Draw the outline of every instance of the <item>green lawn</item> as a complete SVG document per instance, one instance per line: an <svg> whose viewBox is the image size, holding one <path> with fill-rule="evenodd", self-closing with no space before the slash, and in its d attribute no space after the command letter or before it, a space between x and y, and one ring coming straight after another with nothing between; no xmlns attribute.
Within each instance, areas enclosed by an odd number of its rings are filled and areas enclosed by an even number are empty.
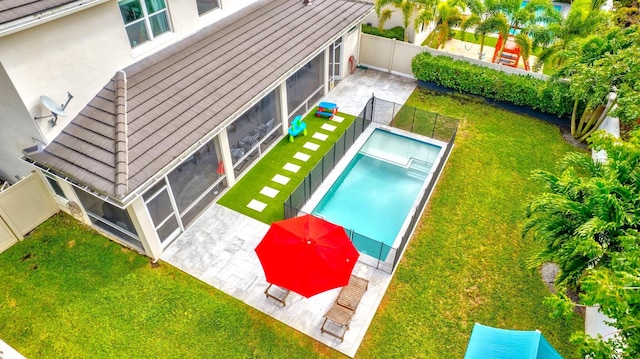
<svg viewBox="0 0 640 359"><path fill-rule="evenodd" d="M354 120L354 116L341 113L337 114L345 119L341 123L321 118L315 117L315 110L304 119L307 124L307 136L297 136L292 144L287 137L283 139L247 173L243 176L241 180L226 193L218 202L222 205L268 224L284 218L284 202L298 185L302 182L304 178L321 159ZM261 213L246 206L253 198L268 205ZM275 197L271 198L259 193L265 185L280 191ZM277 174L291 178L285 186L271 180ZM296 174L283 169L286 163L291 163L302 167ZM293 158L297 151L311 156L306 162ZM309 141L321 146L315 152L303 147ZM311 137L317 132L329 136L325 141L320 141ZM324 123L336 126L335 130L331 132L320 128Z"/></svg>
<svg viewBox="0 0 640 359"><path fill-rule="evenodd" d="M480 39L481 41L480 35L476 38L474 33L468 32L464 32L464 38L461 38L461 31L457 30L451 30L452 38L455 39L476 44L480 44ZM490 48L492 49L496 47L497 41L497 37L489 36L485 36L485 40L484 44L485 50Z"/></svg>
<svg viewBox="0 0 640 359"><path fill-rule="evenodd" d="M541 192L541 184L530 181L529 174L535 168L551 169L562 155L573 148L563 141L556 127L522 116L512 114L463 97L436 96L416 90L409 104L461 120L454 149L406 253L357 354L358 358L462 358L474 322L514 329L539 329L566 358L575 358L574 349L568 342L569 334L583 327L581 320L564 321L548 319L548 310L540 304L547 292L538 274L527 269L525 261L539 247L520 236L524 204L529 195ZM65 215L57 215L40 226L26 239L0 255L0 337L29 358L210 358L214 357L235 358L293 358L338 357L342 355L162 262L159 267L150 266L149 260L103 238Z"/></svg>
<svg viewBox="0 0 640 359"><path fill-rule="evenodd" d="M392 357L459 358L463 356L474 322L506 328L523 329L540 329L549 341L567 358L575 357L575 348L567 342L571 333L582 328L582 322L576 318L571 321L553 320L548 317L548 309L540 303L548 293L538 274L527 269L525 262L538 247L530 241L521 239L520 230L522 225L524 204L528 197L541 191L541 184L530 181L529 174L535 168L553 169L558 158L573 148L562 140L558 128L533 119L507 112L464 97L436 96L418 89L406 104L461 119L454 149L421 221L360 350L364 357Z"/></svg>

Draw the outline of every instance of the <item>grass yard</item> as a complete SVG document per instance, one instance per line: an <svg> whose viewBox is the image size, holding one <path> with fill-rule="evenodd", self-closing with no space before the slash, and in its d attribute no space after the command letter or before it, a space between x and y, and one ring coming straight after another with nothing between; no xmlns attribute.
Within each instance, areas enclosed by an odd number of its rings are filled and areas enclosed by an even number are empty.
<svg viewBox="0 0 640 359"><path fill-rule="evenodd" d="M222 205L268 224L284 218L284 202L305 177L356 118L346 114L338 113L345 120L340 123L321 118L315 117L315 110L304 118L307 125L307 136L298 136L293 143L289 142L288 136L283 139L263 158L234 186L217 202ZM246 206L253 198L268 205L261 213ZM280 191L275 197L271 198L260 193L265 185ZM285 186L271 180L277 174L291 178ZM300 170L296 174L283 169L286 163L290 163L300 166ZM297 151L311 156L306 162L293 158ZM312 151L303 147L307 141L320 145L317 151ZM323 141L311 138L317 132L328 136L327 140ZM333 132L321 129L322 124L329 124L337 127Z"/></svg>
<svg viewBox="0 0 640 359"><path fill-rule="evenodd" d="M570 334L582 328L582 322L577 318L571 321L553 320L548 317L548 309L540 303L548 292L539 275L526 268L526 260L536 251L537 245L520 237L525 200L530 196L541 191L541 184L531 181L529 174L535 168L552 169L563 154L575 149L563 141L557 127L523 116L513 114L465 97L453 98L417 90L408 101L409 105L461 119L454 149L417 230L404 256L360 349L362 357L390 357L459 358L463 357L474 322L511 329L539 329L552 344L567 358L575 357L575 349L568 341Z"/></svg>
<svg viewBox="0 0 640 359"><path fill-rule="evenodd" d="M15 245L0 255L0 338L29 358L245 358L252 357L275 358L312 358L327 354L338 358L337 353L235 299L164 263L152 268L149 260L112 242L63 214L58 214L39 227L25 240Z"/></svg>
<svg viewBox="0 0 640 359"><path fill-rule="evenodd" d="M462 31L458 30L451 30L452 38L455 39L460 40L471 43L477 44L479 45L481 41L481 37L479 36L476 38L474 33L468 32L464 32L464 37L462 37ZM496 46L498 38L496 37L486 35L485 38L484 46L486 50L490 48L492 49Z"/></svg>
<svg viewBox="0 0 640 359"><path fill-rule="evenodd" d="M409 105L461 119L454 149L417 230L357 354L357 358L462 358L474 322L514 329L540 329L547 339L567 358L573 358L575 349L568 341L570 333L583 328L580 319L566 321L550 319L541 301L548 293L538 274L526 268L526 261L538 246L520 236L525 200L541 190L541 185L530 180L529 173L536 168L551 169L563 154L574 149L563 141L556 127L522 116L506 112L467 98L434 95L418 90L409 99ZM39 227L25 240L0 254L0 338L29 358L245 358L250 357L289 358L344 357L338 353L233 298L162 262L156 268L149 260L110 241L65 215L56 215ZM264 182L262 178L281 167L302 146L304 138L298 137L295 143L281 143L240 181L237 192L229 192L223 199L228 203L249 199L244 191L259 191ZM315 122L327 120L307 119L310 131Z"/></svg>

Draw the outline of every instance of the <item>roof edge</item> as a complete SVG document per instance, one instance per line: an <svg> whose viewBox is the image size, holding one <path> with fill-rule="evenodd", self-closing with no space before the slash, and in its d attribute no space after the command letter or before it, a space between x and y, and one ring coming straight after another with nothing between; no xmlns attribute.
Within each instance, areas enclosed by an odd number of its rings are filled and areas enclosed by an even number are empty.
<svg viewBox="0 0 640 359"><path fill-rule="evenodd" d="M0 37L1 37L33 27L71 14L99 4L107 2L111 0L79 0L74 2L50 9L12 21L0 25Z"/></svg>

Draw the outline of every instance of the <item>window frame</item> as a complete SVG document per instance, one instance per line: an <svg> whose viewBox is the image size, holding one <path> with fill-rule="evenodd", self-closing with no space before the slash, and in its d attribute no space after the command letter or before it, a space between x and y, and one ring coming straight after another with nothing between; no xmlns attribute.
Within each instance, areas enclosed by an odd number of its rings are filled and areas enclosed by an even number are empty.
<svg viewBox="0 0 640 359"><path fill-rule="evenodd" d="M221 9L221 1L219 0L214 0L218 6L201 13L198 4L199 0L196 0L196 5L198 13L198 16L201 17L211 14L213 11Z"/></svg>
<svg viewBox="0 0 640 359"><path fill-rule="evenodd" d="M154 42L158 38L169 33L173 33L173 28L167 0L163 0L164 4L164 8L151 13L150 14L147 8L146 0L118 0L118 5L126 34L132 49L136 49L146 44ZM120 4L125 2L129 3L136 2L139 4L142 11L141 17L127 23L126 20L122 14ZM134 45L132 40L129 36L128 28L135 26L142 23L146 32L147 40L141 42ZM153 32L152 23L151 19L159 15L164 12L167 22L167 30L161 33L156 35Z"/></svg>
<svg viewBox="0 0 640 359"><path fill-rule="evenodd" d="M47 181L47 183L50 188L54 194L55 195L62 198L67 199L66 195L63 190L58 181L57 177L47 172L41 171L43 172L41 172Z"/></svg>

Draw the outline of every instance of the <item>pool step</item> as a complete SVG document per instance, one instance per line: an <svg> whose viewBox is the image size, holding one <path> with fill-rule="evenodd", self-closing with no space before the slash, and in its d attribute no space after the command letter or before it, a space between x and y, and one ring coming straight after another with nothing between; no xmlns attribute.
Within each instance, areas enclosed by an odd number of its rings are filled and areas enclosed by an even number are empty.
<svg viewBox="0 0 640 359"><path fill-rule="evenodd" d="M407 167L407 175L424 181L427 177L431 169L433 164L428 162L414 159L411 159Z"/></svg>

